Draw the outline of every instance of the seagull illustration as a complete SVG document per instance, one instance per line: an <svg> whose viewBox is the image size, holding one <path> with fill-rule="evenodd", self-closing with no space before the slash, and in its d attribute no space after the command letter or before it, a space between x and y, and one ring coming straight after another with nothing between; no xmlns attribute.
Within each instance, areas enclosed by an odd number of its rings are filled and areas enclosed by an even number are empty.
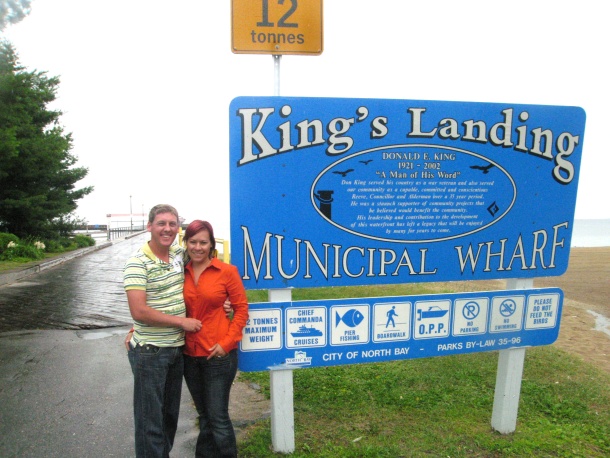
<svg viewBox="0 0 610 458"><path fill-rule="evenodd" d="M331 173L338 174L342 175L342 177L346 177L347 174L354 171L354 169L348 169L345 171L335 171Z"/></svg>
<svg viewBox="0 0 610 458"><path fill-rule="evenodd" d="M372 159L368 160L362 160L358 162L365 164L366 165L368 165L368 163L372 162Z"/></svg>
<svg viewBox="0 0 610 458"><path fill-rule="evenodd" d="M487 174L490 168L494 167L494 164L490 164L486 166L477 166L479 165L470 166L471 169L475 169L482 170L484 174Z"/></svg>

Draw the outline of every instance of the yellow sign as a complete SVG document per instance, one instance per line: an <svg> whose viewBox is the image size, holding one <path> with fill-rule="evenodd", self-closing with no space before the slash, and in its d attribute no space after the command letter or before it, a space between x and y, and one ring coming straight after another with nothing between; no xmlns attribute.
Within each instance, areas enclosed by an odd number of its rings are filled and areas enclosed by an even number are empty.
<svg viewBox="0 0 610 458"><path fill-rule="evenodd" d="M262 54L301 54L318 55L322 53L323 47L322 18L322 0L232 0L232 52L237 53Z"/></svg>

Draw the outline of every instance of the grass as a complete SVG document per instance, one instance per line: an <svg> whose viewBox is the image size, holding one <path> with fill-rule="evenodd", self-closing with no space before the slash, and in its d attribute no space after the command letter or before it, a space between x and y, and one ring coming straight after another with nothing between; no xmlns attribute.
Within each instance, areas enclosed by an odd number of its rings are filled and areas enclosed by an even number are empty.
<svg viewBox="0 0 610 458"><path fill-rule="evenodd" d="M4 272L12 270L20 270L31 267L51 259L66 255L68 253L85 247L74 244L66 247L63 247L61 251L48 252L44 251L44 259L34 260L23 258L15 258L11 260L0 260L0 272Z"/></svg>
<svg viewBox="0 0 610 458"><path fill-rule="evenodd" d="M295 452L291 456L298 457L610 457L610 375L553 346L528 348L526 354L516 431L505 436L491 429L491 422L498 353L490 352L379 363L300 369L294 371ZM430 293L452 288L451 284L439 284L433 292L429 286L403 285L377 287L298 289L293 292L293 300ZM270 419L251 425L246 437L239 445L240 457L268 457L282 455L272 451ZM240 379L259 384L264 394L269 397L269 372L240 373ZM266 300L265 292L248 291L251 302Z"/></svg>
<svg viewBox="0 0 610 458"><path fill-rule="evenodd" d="M25 242L19 241L17 245L20 245L21 251L11 253L11 256L1 256L0 263L0 272L4 272L12 270L20 270L37 265L47 260L61 256L69 252L95 245L96 243L92 237L82 234L78 234L71 238L64 237L57 241L46 242L46 248L43 246L42 259L34 259L38 256L32 256L32 252L27 249L35 245L26 240ZM0 254L5 255L6 251Z"/></svg>
<svg viewBox="0 0 610 458"><path fill-rule="evenodd" d="M74 251L72 250L67 250L61 253L44 253L45 258L42 260L26 260L21 258L17 258L13 260L9 261L0 261L0 272L4 272L17 269L21 270L39 264L44 261L64 254L69 251Z"/></svg>

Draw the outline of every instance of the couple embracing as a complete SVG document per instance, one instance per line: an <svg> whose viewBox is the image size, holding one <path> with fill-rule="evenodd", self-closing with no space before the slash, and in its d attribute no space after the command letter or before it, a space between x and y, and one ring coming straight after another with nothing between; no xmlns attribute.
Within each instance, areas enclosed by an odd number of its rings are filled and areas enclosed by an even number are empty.
<svg viewBox="0 0 610 458"><path fill-rule="evenodd" d="M156 205L149 213L147 228L151 238L126 262L124 270L124 285L134 325L126 340L128 355L134 378L134 401L135 445L137 457L169 457L177 428L183 376L197 409L200 427L195 457L237 457L237 450L235 435L228 412L230 390L237 371L237 346L248 317L248 305L244 287L236 267L222 262L215 257L215 240L212 226L207 221L195 220L186 229L184 236L185 249L174 244L179 228L179 217L175 208L169 205Z"/></svg>

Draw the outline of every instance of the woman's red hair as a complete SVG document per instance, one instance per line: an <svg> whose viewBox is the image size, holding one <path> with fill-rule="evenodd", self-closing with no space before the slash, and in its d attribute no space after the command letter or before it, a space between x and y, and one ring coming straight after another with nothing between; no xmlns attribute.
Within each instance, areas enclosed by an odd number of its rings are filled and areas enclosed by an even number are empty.
<svg viewBox="0 0 610 458"><path fill-rule="evenodd" d="M212 226L209 222L200 220L193 220L187 227L185 231L184 238L184 242L187 243L190 238L194 236L198 233L202 231L207 231L209 235L211 245L210 252L210 257L212 257L215 252L216 247L216 243Z"/></svg>

